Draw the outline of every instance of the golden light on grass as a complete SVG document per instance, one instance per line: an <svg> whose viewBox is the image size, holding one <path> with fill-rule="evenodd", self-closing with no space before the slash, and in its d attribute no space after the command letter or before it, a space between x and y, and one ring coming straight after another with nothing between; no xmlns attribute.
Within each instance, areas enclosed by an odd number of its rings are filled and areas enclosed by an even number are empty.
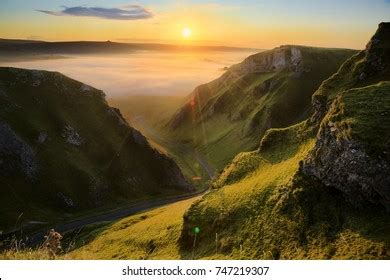
<svg viewBox="0 0 390 280"><path fill-rule="evenodd" d="M191 29L188 27L184 27L182 30L182 37L186 39L190 38L192 33Z"/></svg>

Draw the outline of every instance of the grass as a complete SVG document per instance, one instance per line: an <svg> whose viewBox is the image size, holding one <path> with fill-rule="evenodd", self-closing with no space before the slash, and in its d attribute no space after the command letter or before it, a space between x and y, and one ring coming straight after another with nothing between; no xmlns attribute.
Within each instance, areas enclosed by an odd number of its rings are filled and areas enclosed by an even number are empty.
<svg viewBox="0 0 390 280"><path fill-rule="evenodd" d="M107 226L104 231L100 232L94 237L94 232L89 233L86 237L92 239L88 244L77 249L71 252L68 257L74 259L177 259L181 258L178 242L181 233L182 217L185 211L196 199L196 198L176 203L167 207L160 208L130 217L122 220L112 225Z"/></svg>
<svg viewBox="0 0 390 280"><path fill-rule="evenodd" d="M390 238L387 233L390 228L390 222L386 213L380 209L368 208L363 212L347 205L341 194L299 174L300 162L314 146L314 138L308 134L292 152L286 147L282 153L275 154L267 150L239 155L224 171L222 177L227 177L220 188L213 190L201 199L192 199L129 217L112 224L97 225L83 230L77 238L76 249L58 257L68 259L254 259L389 259ZM10 257L18 258L41 258L43 253L25 251ZM288 132L292 137L280 137L285 140L279 146L297 145L293 132ZM239 177L224 176L236 168L241 172ZM200 229L194 246L194 235L193 230L196 226ZM290 129L298 131L307 124L303 123ZM286 131L277 130L272 133L286 135ZM246 169L247 162L253 163L252 168Z"/></svg>
<svg viewBox="0 0 390 280"><path fill-rule="evenodd" d="M18 226L32 221L55 222L94 209L113 207L119 204L171 193L182 193L187 190L180 187L180 170L173 161L153 150L146 141L142 143L142 136L136 137L137 132L122 120L120 114L109 107L105 100L104 93L55 72L35 71L12 68L0 68L0 101L2 105L0 109L0 119L10 127L24 145L19 151L32 150L31 157L37 168L36 174L30 179L21 168L23 156L5 151L0 151L5 162L1 165L1 174L0 203L7 214L0 217L0 230L5 231L14 229L18 217L22 213ZM82 138L80 145L70 145L63 134L66 126L74 128ZM47 136L43 144L38 141L39 136L43 131ZM66 204L63 197L72 199L72 206Z"/></svg>
<svg viewBox="0 0 390 280"><path fill-rule="evenodd" d="M182 224L182 218L184 213L192 203L199 198L194 198L184 201L175 203L167 207L162 207L126 218L114 223L101 223L88 226L79 231L65 234L64 251L57 256L57 259L163 259L179 259L185 257L181 253L178 241L180 237ZM48 259L49 256L45 250L41 248L37 249L25 249L17 250L13 248L0 253L0 259Z"/></svg>
<svg viewBox="0 0 390 280"><path fill-rule="evenodd" d="M58 257L76 259L390 259L390 218L384 208L377 205L364 205L364 209L354 207L345 200L342 192L302 173L302 163L317 144L318 123L308 120L283 128L271 125L266 122L284 122L284 118L297 121L309 115L305 110L296 110L300 103L295 100L300 88L288 73L280 73L280 86L259 98L257 103L245 98L235 102L240 93L249 92L275 75L260 78L255 75L231 79L234 86L228 86L229 74L223 75L220 79L198 89L207 92L201 98L202 107L199 125L188 126L168 136L191 144L212 158L213 163L219 166L239 149L250 146L242 136L248 127L247 120L261 127L258 150L238 154L229 165L224 168L213 182L214 188L200 199L192 199L132 216L112 224L93 225L78 233L74 249ZM326 105L322 117L326 121L332 120L338 128L338 136L356 140L374 154L388 149L388 103L389 82L377 82L377 76L359 83L356 74L366 67L364 53L359 53L344 64L337 73L323 83L314 96L314 102L319 101ZM316 55L308 62L317 65L322 62L329 66L332 52L337 52L341 57L354 51L307 48L303 50ZM249 108L242 119L231 120L228 111L236 107L240 109ZM16 258L31 257L35 252L16 252ZM210 100L219 114L202 114L211 108ZM239 91L239 85L253 84L246 91ZM13 258L12 251L7 251L5 257ZM38 249L36 257L40 257ZM379 134L382 129L387 130Z"/></svg>
<svg viewBox="0 0 390 280"><path fill-rule="evenodd" d="M171 125L176 119L181 119L172 131L171 135L172 139L193 143L194 147L208 157L210 162L216 170L222 170L239 152L248 152L258 147L260 140L269 128L278 128L287 127L303 120L311 115L311 97L322 81L332 75L344 61L357 52L350 50L303 47L299 46L303 56L301 64L303 71L299 76L291 70L274 71L262 73L255 72L244 74L237 74L234 69L238 66L233 67L218 79L195 89L193 93L196 102L193 108L188 103L182 107L171 121ZM251 56L246 60L261 63L270 55L277 50L271 50ZM291 47L282 47L283 50Z"/></svg>
<svg viewBox="0 0 390 280"><path fill-rule="evenodd" d="M387 233L390 228L390 220L384 209L368 208L363 212L348 205L341 194L336 191L300 174L299 170L300 162L314 146L314 139L310 136L300 142L300 146L291 149L282 147L288 145L295 146L296 138L284 138L284 143L276 143L284 152L277 154L267 151L240 155L226 168L221 177L224 186L207 195L201 200L193 204L186 213L181 242L183 252L191 250L194 237L193 228L198 226L201 230L197 237L196 258L205 259L350 259L389 259L390 237ZM228 180L231 172L237 167L240 173L240 159L244 164L249 161L259 163L256 168L240 174L239 179ZM282 135L287 133L281 130Z"/></svg>
<svg viewBox="0 0 390 280"><path fill-rule="evenodd" d="M194 228L201 228L196 237L195 257L205 259L379 259L390 259L390 218L385 209L379 205L366 205L361 209L351 206L345 199L343 194L331 186L326 186L312 177L304 175L301 168L302 162L313 149L319 124L310 120L292 126L268 130L261 141L259 151L238 155L215 182L216 189L191 206L185 215L181 241L183 251L192 250L195 237ZM367 78L361 79L362 70L367 69L366 52L361 52L343 64L339 71L321 85L313 97L316 108L315 116L320 117L318 123L332 121L337 129L337 137L356 141L374 156L388 157L389 144L388 140L389 116L388 96L389 91L388 72L367 73ZM282 114L287 111L279 110Z"/></svg>
<svg viewBox="0 0 390 280"><path fill-rule="evenodd" d="M338 97L328 113L327 120L333 122L337 130L337 137L357 141L362 144L372 154L386 156L386 152L390 146L390 98L389 94L390 88L390 82L381 82L376 84L364 87L351 89L341 93Z"/></svg>

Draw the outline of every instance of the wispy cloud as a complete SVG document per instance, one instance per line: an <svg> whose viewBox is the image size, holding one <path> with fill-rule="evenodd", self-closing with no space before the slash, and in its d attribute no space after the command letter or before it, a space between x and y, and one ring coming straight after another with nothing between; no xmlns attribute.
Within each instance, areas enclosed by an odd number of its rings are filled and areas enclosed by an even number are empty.
<svg viewBox="0 0 390 280"><path fill-rule="evenodd" d="M63 10L58 11L40 10L35 10L43 13L55 16L71 16L90 17L94 17L107 19L122 20L136 20L152 18L154 14L149 10L139 5L127 5L119 8L88 7L83 6L69 7L63 7Z"/></svg>

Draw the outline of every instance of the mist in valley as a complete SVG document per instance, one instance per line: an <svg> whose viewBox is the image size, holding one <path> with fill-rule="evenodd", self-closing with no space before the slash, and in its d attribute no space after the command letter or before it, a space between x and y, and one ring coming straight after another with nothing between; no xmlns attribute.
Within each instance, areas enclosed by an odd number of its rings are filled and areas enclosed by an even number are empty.
<svg viewBox="0 0 390 280"><path fill-rule="evenodd" d="M85 55L71 56L61 59L53 59L7 62L0 62L0 66L7 66L21 68L56 71L104 91L108 99L123 98L130 95L184 96L189 94L195 87L218 77L223 73L223 69L241 61L252 53L243 51L231 52L197 52L193 53L179 52L141 51L127 54L113 55Z"/></svg>

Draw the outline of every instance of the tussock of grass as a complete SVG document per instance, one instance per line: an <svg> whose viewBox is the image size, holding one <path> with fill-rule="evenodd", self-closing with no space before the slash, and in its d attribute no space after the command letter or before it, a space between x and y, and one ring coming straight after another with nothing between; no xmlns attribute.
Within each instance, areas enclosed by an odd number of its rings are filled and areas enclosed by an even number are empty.
<svg viewBox="0 0 390 280"><path fill-rule="evenodd" d="M325 120L332 122L337 129L336 134L338 138L349 139L355 140L364 145L368 151L376 155L380 155L385 151L389 149L390 142L390 82L381 82L377 84L360 88L356 88L343 92L338 96L336 101L332 106Z"/></svg>
<svg viewBox="0 0 390 280"><path fill-rule="evenodd" d="M216 188L236 182L249 174L257 169L260 165L269 163L266 161L257 154L257 152L248 152L246 153L241 153L235 157L231 164L228 165L222 172L214 181L212 185Z"/></svg>

